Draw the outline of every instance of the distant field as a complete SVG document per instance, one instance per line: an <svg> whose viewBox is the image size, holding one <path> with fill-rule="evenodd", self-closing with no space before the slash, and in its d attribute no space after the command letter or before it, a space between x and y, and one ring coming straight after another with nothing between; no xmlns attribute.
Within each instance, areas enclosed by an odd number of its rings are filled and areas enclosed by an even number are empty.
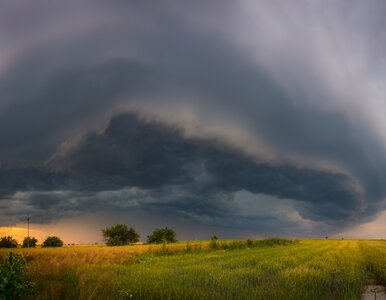
<svg viewBox="0 0 386 300"><path fill-rule="evenodd" d="M220 242L216 245L205 242L182 242L171 245L150 246L146 245L115 247L92 246L70 247L55 249L18 249L13 251L23 253L28 265L30 279L37 284L37 293L33 299L264 299L360 299L364 286L369 283L376 283L386 285L386 242L373 240L300 240L299 242L283 245L257 244L250 248L238 249L237 242L227 242L228 247ZM7 252L1 249L0 254Z"/></svg>

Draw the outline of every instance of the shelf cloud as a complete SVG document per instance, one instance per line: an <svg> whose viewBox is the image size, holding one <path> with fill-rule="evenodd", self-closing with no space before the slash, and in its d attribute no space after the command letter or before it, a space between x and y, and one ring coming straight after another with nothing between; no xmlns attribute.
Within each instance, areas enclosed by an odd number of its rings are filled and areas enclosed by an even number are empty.
<svg viewBox="0 0 386 300"><path fill-rule="evenodd" d="M382 1L367 3L360 1L297 1L172 1L129 2L119 1L70 1L56 3L40 0L32 4L25 1L6 1L0 5L0 175L0 226L11 226L21 222L28 212L37 223L48 223L55 219L101 212L141 211L186 220L200 225L245 230L258 234L315 235L340 232L372 220L384 209L385 199L386 142L384 108L385 54L386 37L384 32L386 7Z"/></svg>

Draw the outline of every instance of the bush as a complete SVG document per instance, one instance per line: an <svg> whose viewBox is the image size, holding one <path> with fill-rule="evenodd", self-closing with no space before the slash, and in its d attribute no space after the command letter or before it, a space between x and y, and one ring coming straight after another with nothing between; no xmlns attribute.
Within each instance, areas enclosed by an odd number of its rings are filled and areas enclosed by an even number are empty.
<svg viewBox="0 0 386 300"><path fill-rule="evenodd" d="M247 242L235 240L227 244L227 249L232 250L240 249L244 249L247 248Z"/></svg>
<svg viewBox="0 0 386 300"><path fill-rule="evenodd" d="M218 243L218 239L214 239L212 238L209 244L209 249L214 250L218 249L219 247Z"/></svg>
<svg viewBox="0 0 386 300"><path fill-rule="evenodd" d="M209 243L209 250L216 250L220 249L225 250L231 250L251 248L258 247L265 247L285 245L289 245L294 244L298 242L297 240L281 238L271 238L256 240L249 239L245 240L236 240L219 242L217 239L212 238Z"/></svg>
<svg viewBox="0 0 386 300"><path fill-rule="evenodd" d="M147 239L147 243L154 243L158 244L163 243L172 243L176 242L176 238L175 240L176 235L175 231L166 227L164 228L158 228L153 231L153 234L148 236Z"/></svg>
<svg viewBox="0 0 386 300"><path fill-rule="evenodd" d="M61 247L63 246L63 242L59 237L55 236L48 236L44 242L43 241L42 247Z"/></svg>
<svg viewBox="0 0 386 300"><path fill-rule="evenodd" d="M105 241L108 246L117 246L128 245L131 243L135 243L139 241L139 235L134 228L130 227L129 229L126 224L117 224L117 225L103 229L102 230L102 234Z"/></svg>
<svg viewBox="0 0 386 300"><path fill-rule="evenodd" d="M192 252L192 246L191 242L187 241L186 243L186 247L185 252L188 253Z"/></svg>
<svg viewBox="0 0 386 300"><path fill-rule="evenodd" d="M28 248L28 247L32 248L36 247L37 243L38 240L34 237L25 237L23 241L22 247L24 248Z"/></svg>
<svg viewBox="0 0 386 300"><path fill-rule="evenodd" d="M34 285L27 280L27 274L26 269L25 262L22 255L20 254L9 253L3 257L0 261L0 299L22 299L26 298L31 295L34 291Z"/></svg>
<svg viewBox="0 0 386 300"><path fill-rule="evenodd" d="M1 237L0 242L0 248L17 248L18 244L18 242L10 236L3 236L5 237Z"/></svg>
<svg viewBox="0 0 386 300"><path fill-rule="evenodd" d="M298 241L293 239L279 238L265 238L267 239L258 240L254 241L254 246L256 247L269 246L288 245L298 243Z"/></svg>

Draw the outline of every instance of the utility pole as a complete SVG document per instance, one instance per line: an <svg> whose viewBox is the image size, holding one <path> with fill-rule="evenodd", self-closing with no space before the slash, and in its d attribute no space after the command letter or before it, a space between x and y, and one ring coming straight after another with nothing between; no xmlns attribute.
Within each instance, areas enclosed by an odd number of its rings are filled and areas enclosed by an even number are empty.
<svg viewBox="0 0 386 300"><path fill-rule="evenodd" d="M29 248L29 240L30 242L29 233L29 224L30 218L28 213L27 218L27 248Z"/></svg>

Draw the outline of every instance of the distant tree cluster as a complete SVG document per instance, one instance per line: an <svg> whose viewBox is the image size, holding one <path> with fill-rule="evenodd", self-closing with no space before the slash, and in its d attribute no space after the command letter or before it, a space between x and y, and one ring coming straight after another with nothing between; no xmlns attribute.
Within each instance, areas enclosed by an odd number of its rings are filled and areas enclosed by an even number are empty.
<svg viewBox="0 0 386 300"><path fill-rule="evenodd" d="M17 240L15 239L11 236L4 236L0 238L0 248L16 248L19 246ZM41 246L44 247L61 247L64 245L62 240L59 237L55 236L48 236L44 241ZM38 240L34 237L25 237L22 244L21 243L21 247L26 248L34 248L37 246Z"/></svg>
<svg viewBox="0 0 386 300"><path fill-rule="evenodd" d="M45 239L46 240L42 243L42 247L61 247L63 246L63 242L59 237L55 236L50 236Z"/></svg>
<svg viewBox="0 0 386 300"><path fill-rule="evenodd" d="M118 246L127 245L138 242L140 237L139 235L134 228L130 227L129 229L126 224L117 224L117 225L103 229L102 230L102 234L105 241L108 246Z"/></svg>
<svg viewBox="0 0 386 300"><path fill-rule="evenodd" d="M108 246L120 246L133 244L138 242L140 237L139 233L132 227L129 228L126 224L118 224L113 226L102 229L102 234L104 240ZM155 243L157 244L162 243L172 243L176 242L176 235L175 231L167 227L163 228L158 228L154 230L152 234L147 237L147 243Z"/></svg>
<svg viewBox="0 0 386 300"><path fill-rule="evenodd" d="M164 243L172 243L176 242L176 238L175 240L176 235L175 231L167 227L163 228L158 228L153 231L153 234L149 235L147 238L147 243L153 243L157 244Z"/></svg>
<svg viewBox="0 0 386 300"><path fill-rule="evenodd" d="M38 240L34 237L25 237L23 241L22 246L24 248L35 248L37 245Z"/></svg>
<svg viewBox="0 0 386 300"><path fill-rule="evenodd" d="M11 236L5 236L0 238L0 248L17 248L18 246L18 242Z"/></svg>
<svg viewBox="0 0 386 300"><path fill-rule="evenodd" d="M103 238L108 246L120 246L133 244L139 242L140 235L135 229L124 224L119 224L102 229ZM170 243L176 242L176 232L172 229L167 227L163 228L156 228L151 235L147 236L147 243L151 244ZM45 248L50 247L62 247L64 244L60 238L56 236L48 236L40 246ZM0 238L0 248L16 248L19 246L17 241L11 236L5 236ZM22 243L21 247L26 248L33 248L37 246L38 240L34 237L25 237Z"/></svg>

